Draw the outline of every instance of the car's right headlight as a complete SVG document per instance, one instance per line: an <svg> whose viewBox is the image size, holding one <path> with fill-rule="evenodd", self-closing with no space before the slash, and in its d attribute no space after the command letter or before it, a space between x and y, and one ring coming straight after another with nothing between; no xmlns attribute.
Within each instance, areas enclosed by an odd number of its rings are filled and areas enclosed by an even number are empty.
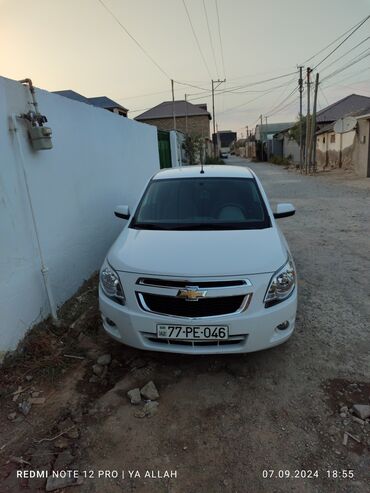
<svg viewBox="0 0 370 493"><path fill-rule="evenodd" d="M264 301L265 305L265 309L281 302L288 298L292 293L295 287L296 283L296 272L294 262L290 256L287 263L273 275L266 293Z"/></svg>
<svg viewBox="0 0 370 493"><path fill-rule="evenodd" d="M111 267L107 261L105 261L101 269L100 274L100 285L103 291L106 296L120 304L124 305L126 301L124 293L120 279L116 271Z"/></svg>

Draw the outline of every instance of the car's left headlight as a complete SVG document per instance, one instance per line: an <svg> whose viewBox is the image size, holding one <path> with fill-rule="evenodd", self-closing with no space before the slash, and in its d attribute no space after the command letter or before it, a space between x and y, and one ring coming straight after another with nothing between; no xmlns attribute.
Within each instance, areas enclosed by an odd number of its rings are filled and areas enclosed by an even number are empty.
<svg viewBox="0 0 370 493"><path fill-rule="evenodd" d="M289 297L292 293L295 287L296 283L296 272L294 263L290 255L287 263L273 275L266 293L264 301L265 305L265 309L283 301Z"/></svg>
<svg viewBox="0 0 370 493"><path fill-rule="evenodd" d="M124 305L126 301L124 293L120 279L116 271L111 267L107 261L105 261L101 269L100 274L100 283L102 290L106 296L120 304Z"/></svg>

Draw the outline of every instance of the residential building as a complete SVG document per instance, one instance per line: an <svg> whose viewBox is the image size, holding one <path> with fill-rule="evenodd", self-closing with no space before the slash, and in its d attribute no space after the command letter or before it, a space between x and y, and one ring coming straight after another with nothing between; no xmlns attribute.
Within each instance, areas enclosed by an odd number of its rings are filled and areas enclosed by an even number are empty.
<svg viewBox="0 0 370 493"><path fill-rule="evenodd" d="M368 157L369 153L368 148L369 143L368 126L369 122L367 116L370 112L370 97L352 94L319 111L316 117L320 128L316 133L316 153L317 169L322 170L337 168L353 169L358 174L362 176L369 176L368 171ZM336 121L347 116L351 116L358 121L350 130L344 133L339 133L335 132L334 127Z"/></svg>
<svg viewBox="0 0 370 493"><path fill-rule="evenodd" d="M300 147L298 142L293 138L291 134L291 130L295 124L293 124L289 127L273 135L272 147L274 155L290 160L293 164L299 164L300 160Z"/></svg>
<svg viewBox="0 0 370 493"><path fill-rule="evenodd" d="M176 121L176 129L186 134L201 137L205 139L210 139L210 130L209 126L211 117L206 104L193 104L184 100L179 100L174 102L170 101L165 101L141 114L134 119L140 122L156 126L160 130L171 130L175 129L174 116Z"/></svg>
<svg viewBox="0 0 370 493"><path fill-rule="evenodd" d="M262 160L269 159L270 155L281 153L281 146L275 143L278 147L274 150L274 145L273 136L277 133L290 128L295 124L292 122L280 122L278 123L274 123L261 125L257 125L255 129L255 139L258 144L257 149L259 155L259 159Z"/></svg>
<svg viewBox="0 0 370 493"><path fill-rule="evenodd" d="M127 116L129 110L118 103L109 98L105 96L88 98L72 90L62 90L60 91L52 91L56 94L81 102L102 108L125 117Z"/></svg>

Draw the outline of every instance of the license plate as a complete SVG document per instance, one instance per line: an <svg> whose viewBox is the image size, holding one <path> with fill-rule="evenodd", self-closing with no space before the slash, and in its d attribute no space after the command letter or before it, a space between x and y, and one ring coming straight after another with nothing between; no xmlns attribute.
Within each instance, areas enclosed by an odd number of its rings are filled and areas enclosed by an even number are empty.
<svg viewBox="0 0 370 493"><path fill-rule="evenodd" d="M157 337L167 339L192 340L228 340L228 326L208 325L210 326L196 326L174 325L161 325L157 325Z"/></svg>

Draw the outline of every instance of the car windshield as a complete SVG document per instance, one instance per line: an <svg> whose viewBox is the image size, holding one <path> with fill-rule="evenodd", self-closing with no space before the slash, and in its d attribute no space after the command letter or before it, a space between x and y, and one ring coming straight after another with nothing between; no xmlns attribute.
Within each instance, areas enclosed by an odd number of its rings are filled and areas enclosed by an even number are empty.
<svg viewBox="0 0 370 493"><path fill-rule="evenodd" d="M144 194L130 226L137 229L194 230L249 229L260 229L272 226L262 197L254 179L250 178L200 178L159 179L151 181Z"/></svg>

